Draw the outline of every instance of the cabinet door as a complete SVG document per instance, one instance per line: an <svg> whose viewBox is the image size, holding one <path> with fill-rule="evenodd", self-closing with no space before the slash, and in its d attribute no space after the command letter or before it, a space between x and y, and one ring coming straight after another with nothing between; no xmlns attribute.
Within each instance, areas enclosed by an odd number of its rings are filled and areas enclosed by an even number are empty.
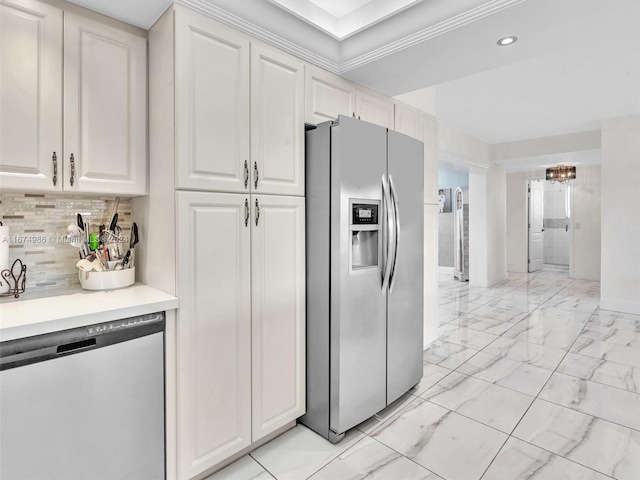
<svg viewBox="0 0 640 480"><path fill-rule="evenodd" d="M181 303L177 323L178 347L178 420L179 470L181 478L192 478L251 444L251 369L250 254L249 197L241 195L187 192L177 192L177 207L178 295Z"/></svg>
<svg viewBox="0 0 640 480"><path fill-rule="evenodd" d="M337 119L339 114L351 116L355 113L355 86L340 77L312 66L307 65L305 71L305 93L306 97L305 106L305 121L312 124L317 124L323 122Z"/></svg>
<svg viewBox="0 0 640 480"><path fill-rule="evenodd" d="M111 26L66 12L64 24L64 134L65 170L64 189L83 192L96 192L114 194L142 195L147 193L147 131L146 98L147 80L146 39Z"/></svg>
<svg viewBox="0 0 640 480"><path fill-rule="evenodd" d="M418 140L423 141L423 129L421 116L420 112L400 103L395 103L395 129L396 131L407 135Z"/></svg>
<svg viewBox="0 0 640 480"><path fill-rule="evenodd" d="M178 6L176 12L176 120L177 188L234 192L249 192L249 40L241 34L199 14Z"/></svg>
<svg viewBox="0 0 640 480"><path fill-rule="evenodd" d="M252 195L252 339L252 394L253 442L305 414L305 198Z"/></svg>
<svg viewBox="0 0 640 480"><path fill-rule="evenodd" d="M425 204L424 207L424 346L425 348L437 338L437 321L436 317L438 296L437 297L438 279L438 205Z"/></svg>
<svg viewBox="0 0 640 480"><path fill-rule="evenodd" d="M62 11L49 5L32 0L14 0L10 2L1 1L0 8L0 181L2 188L16 188L28 190L60 190L62 186L62 38L63 17Z"/></svg>
<svg viewBox="0 0 640 480"><path fill-rule="evenodd" d="M251 157L253 161L252 174L252 192L304 196L304 64L292 57L272 48L261 45L252 44L251 81Z"/></svg>
<svg viewBox="0 0 640 480"><path fill-rule="evenodd" d="M394 105L391 99L375 93L358 89L356 92L356 115L361 119L368 122L376 124L389 129L394 129Z"/></svg>
<svg viewBox="0 0 640 480"><path fill-rule="evenodd" d="M422 140L424 144L424 173L425 177L424 182L424 204L437 204L438 190L438 168L439 164L438 157L438 137L437 122L435 118L426 114L421 115Z"/></svg>

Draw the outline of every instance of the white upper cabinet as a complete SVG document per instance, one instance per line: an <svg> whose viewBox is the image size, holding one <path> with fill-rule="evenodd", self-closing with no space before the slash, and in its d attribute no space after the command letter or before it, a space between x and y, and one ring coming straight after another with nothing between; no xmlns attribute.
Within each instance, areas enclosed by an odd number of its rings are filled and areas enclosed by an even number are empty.
<svg viewBox="0 0 640 480"><path fill-rule="evenodd" d="M140 195L147 194L147 80L146 37L115 26L116 22L104 23L68 12L34 0L12 0L0 4L1 74L0 82L1 98L0 180L3 188L27 190L75 191L85 193Z"/></svg>
<svg viewBox="0 0 640 480"><path fill-rule="evenodd" d="M393 130L394 128L394 105L391 99L371 91L358 89L356 92L356 116L362 120Z"/></svg>
<svg viewBox="0 0 640 480"><path fill-rule="evenodd" d="M128 32L69 12L65 12L64 33L64 158L65 173L64 190L139 195L147 193L147 134L146 99L147 83L146 38Z"/></svg>
<svg viewBox="0 0 640 480"><path fill-rule="evenodd" d="M252 413L252 433L254 442L299 417L305 413L305 202L304 198L266 195L252 195L251 249L252 253Z"/></svg>
<svg viewBox="0 0 640 480"><path fill-rule="evenodd" d="M304 196L304 64L292 57L273 48L254 43L251 47L251 150L252 192L274 194Z"/></svg>
<svg viewBox="0 0 640 480"><path fill-rule="evenodd" d="M395 103L395 130L418 140L423 141L422 119L419 111L400 103Z"/></svg>
<svg viewBox="0 0 640 480"><path fill-rule="evenodd" d="M62 48L63 14L61 10L40 2L28 0L15 0L10 3L3 1L0 5L0 184L4 188L40 190L62 190Z"/></svg>
<svg viewBox="0 0 640 480"><path fill-rule="evenodd" d="M425 204L437 204L438 190L438 168L439 164L438 157L438 126L436 118L424 113L421 116L422 140L424 144L424 188L425 195L424 200Z"/></svg>
<svg viewBox="0 0 640 480"><path fill-rule="evenodd" d="M355 113L355 99L356 93L355 86L351 83L338 76L312 66L306 65L305 88L306 95L305 108L305 121L312 124L316 124L337 119L339 114L351 116Z"/></svg>
<svg viewBox="0 0 640 480"><path fill-rule="evenodd" d="M250 147L249 112L249 41L247 37L210 19L183 7L176 6L175 29L175 44L176 118L177 188L186 189L234 192L249 192Z"/></svg>

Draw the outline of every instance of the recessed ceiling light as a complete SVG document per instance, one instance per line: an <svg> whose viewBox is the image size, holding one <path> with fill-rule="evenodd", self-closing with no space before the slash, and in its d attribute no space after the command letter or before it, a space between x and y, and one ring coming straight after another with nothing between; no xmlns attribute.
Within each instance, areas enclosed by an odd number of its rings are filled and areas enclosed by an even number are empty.
<svg viewBox="0 0 640 480"><path fill-rule="evenodd" d="M519 39L515 36L508 36L502 38L497 41L498 46L507 46L513 44Z"/></svg>

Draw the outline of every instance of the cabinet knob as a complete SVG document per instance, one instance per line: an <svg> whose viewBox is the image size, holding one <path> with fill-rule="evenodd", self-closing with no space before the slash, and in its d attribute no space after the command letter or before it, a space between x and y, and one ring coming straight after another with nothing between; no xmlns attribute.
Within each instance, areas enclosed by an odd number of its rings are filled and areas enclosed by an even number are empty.
<svg viewBox="0 0 640 480"><path fill-rule="evenodd" d="M254 164L254 185L257 190L259 178L259 173L257 163L257 161L255 161Z"/></svg>
<svg viewBox="0 0 640 480"><path fill-rule="evenodd" d="M260 211L258 199L255 200L256 216L255 221L255 225L258 226L260 214Z"/></svg>
<svg viewBox="0 0 640 480"><path fill-rule="evenodd" d="M75 154L71 153L70 158L70 174L70 185L72 186L74 185L75 177L75 162L74 155Z"/></svg>
<svg viewBox="0 0 640 480"><path fill-rule="evenodd" d="M53 176L52 181L54 186L56 186L57 182L57 170L58 172L57 165L57 156L55 151L54 151L52 156L53 170Z"/></svg>

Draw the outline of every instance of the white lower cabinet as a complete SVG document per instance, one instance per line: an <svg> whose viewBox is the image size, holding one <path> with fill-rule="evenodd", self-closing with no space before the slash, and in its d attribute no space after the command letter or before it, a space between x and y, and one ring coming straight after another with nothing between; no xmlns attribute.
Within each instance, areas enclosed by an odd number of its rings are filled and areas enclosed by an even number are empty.
<svg viewBox="0 0 640 480"><path fill-rule="evenodd" d="M177 191L178 261L177 292L181 302L178 317L177 341L179 478L192 478L206 471L270 433L301 416L305 410L305 287L304 198Z"/></svg>
<svg viewBox="0 0 640 480"><path fill-rule="evenodd" d="M261 195L252 195L253 216L251 241L252 263L252 436L254 442L305 413L305 199L301 197L284 197Z"/></svg>
<svg viewBox="0 0 640 480"><path fill-rule="evenodd" d="M221 194L177 192L178 255L177 292L180 302L177 325L178 365L178 412L179 478L190 478L204 471L251 444L251 309L250 228L246 225L248 196Z"/></svg>

